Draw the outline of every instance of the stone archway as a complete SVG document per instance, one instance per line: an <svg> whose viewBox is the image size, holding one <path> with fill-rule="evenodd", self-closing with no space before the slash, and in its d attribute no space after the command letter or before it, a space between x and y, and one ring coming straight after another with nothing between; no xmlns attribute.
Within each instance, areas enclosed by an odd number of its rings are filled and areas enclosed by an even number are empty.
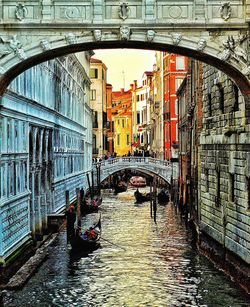
<svg viewBox="0 0 250 307"><path fill-rule="evenodd" d="M222 3L216 0L211 3L194 0L187 3L176 3L171 1L141 0L122 2L107 0L86 0L75 5L65 4L55 1L51 3L44 2L40 4L27 1L23 4L19 3L13 4L3 0L2 5L0 28L0 71L2 75L0 81L0 95L3 94L10 81L23 71L41 62L66 54L87 50L102 48L134 48L163 50L188 56L214 66L229 75L239 87L247 101L247 109L249 105L250 86L249 82L250 72L249 46L250 0L236 2L232 3L228 2Z"/></svg>

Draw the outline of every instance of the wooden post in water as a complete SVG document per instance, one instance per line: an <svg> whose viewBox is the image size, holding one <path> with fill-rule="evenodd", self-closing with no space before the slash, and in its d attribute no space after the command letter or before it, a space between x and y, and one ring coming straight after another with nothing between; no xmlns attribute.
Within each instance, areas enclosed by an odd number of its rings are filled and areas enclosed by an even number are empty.
<svg viewBox="0 0 250 307"><path fill-rule="evenodd" d="M156 218L157 206L156 197L157 191L156 182L156 178L154 175L153 186L153 198L154 196L153 201L153 205L154 219L155 224L156 222Z"/></svg>
<svg viewBox="0 0 250 307"><path fill-rule="evenodd" d="M68 213L67 215L69 208L70 205L69 200L69 192L67 189L65 192L66 211L66 225L67 241L68 244L69 240L69 236L70 232L68 220Z"/></svg>
<svg viewBox="0 0 250 307"><path fill-rule="evenodd" d="M95 191L95 186L94 177L94 173L92 169L91 174L92 183L91 194L91 199L93 199Z"/></svg>
<svg viewBox="0 0 250 307"><path fill-rule="evenodd" d="M92 195L92 189L90 184L90 180L88 172L87 174L87 178L89 189L90 195Z"/></svg>
<svg viewBox="0 0 250 307"><path fill-rule="evenodd" d="M77 226L80 227L81 227L81 193L79 188L76 188L77 200Z"/></svg>
<svg viewBox="0 0 250 307"><path fill-rule="evenodd" d="M152 182L150 182L150 213L151 219L153 216L153 202L152 187Z"/></svg>

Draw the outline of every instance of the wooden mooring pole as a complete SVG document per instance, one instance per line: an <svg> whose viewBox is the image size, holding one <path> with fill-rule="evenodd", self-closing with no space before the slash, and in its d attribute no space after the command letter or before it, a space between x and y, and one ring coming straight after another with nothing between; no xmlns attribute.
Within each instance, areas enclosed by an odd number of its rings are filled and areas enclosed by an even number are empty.
<svg viewBox="0 0 250 307"><path fill-rule="evenodd" d="M77 226L80 227L81 227L81 192L79 188L76 188L77 200Z"/></svg>
<svg viewBox="0 0 250 307"><path fill-rule="evenodd" d="M150 215L152 219L153 215L153 200L152 189L153 191L152 186L152 182L150 182Z"/></svg>
<svg viewBox="0 0 250 307"><path fill-rule="evenodd" d="M156 222L156 217L157 207L156 196L157 192L157 188L156 184L157 184L156 178L154 175L153 186L153 206L154 220L155 224Z"/></svg>

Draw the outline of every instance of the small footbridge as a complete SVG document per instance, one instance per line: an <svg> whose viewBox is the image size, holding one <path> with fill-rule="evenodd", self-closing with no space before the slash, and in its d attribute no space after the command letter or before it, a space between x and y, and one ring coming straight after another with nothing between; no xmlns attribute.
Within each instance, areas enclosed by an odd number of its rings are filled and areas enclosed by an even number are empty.
<svg viewBox="0 0 250 307"><path fill-rule="evenodd" d="M171 162L163 160L156 159L149 157L121 157L99 162L93 164L93 172L96 177L97 169L100 167L101 182L108 178L111 175L117 172L127 169L133 170L137 170L143 173L151 175L157 175L165 181L170 184L171 182L172 170L172 166Z"/></svg>

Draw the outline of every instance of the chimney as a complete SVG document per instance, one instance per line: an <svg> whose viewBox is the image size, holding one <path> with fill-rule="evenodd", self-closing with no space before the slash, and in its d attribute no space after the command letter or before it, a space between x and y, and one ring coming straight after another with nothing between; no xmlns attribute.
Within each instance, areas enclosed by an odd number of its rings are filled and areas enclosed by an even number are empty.
<svg viewBox="0 0 250 307"><path fill-rule="evenodd" d="M134 80L134 89L137 89L137 80Z"/></svg>
<svg viewBox="0 0 250 307"><path fill-rule="evenodd" d="M121 88L121 94L124 94L124 88Z"/></svg>

